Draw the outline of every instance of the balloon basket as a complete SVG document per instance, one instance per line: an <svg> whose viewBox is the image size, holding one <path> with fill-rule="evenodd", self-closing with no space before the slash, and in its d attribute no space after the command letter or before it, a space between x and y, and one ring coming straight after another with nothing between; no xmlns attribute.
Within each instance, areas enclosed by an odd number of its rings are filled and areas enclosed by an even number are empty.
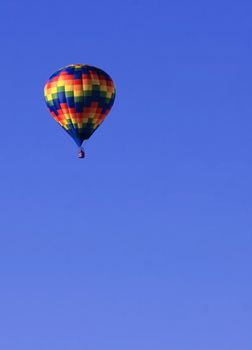
<svg viewBox="0 0 252 350"><path fill-rule="evenodd" d="M83 149L81 147L78 154L78 158L81 159L85 158L85 153Z"/></svg>

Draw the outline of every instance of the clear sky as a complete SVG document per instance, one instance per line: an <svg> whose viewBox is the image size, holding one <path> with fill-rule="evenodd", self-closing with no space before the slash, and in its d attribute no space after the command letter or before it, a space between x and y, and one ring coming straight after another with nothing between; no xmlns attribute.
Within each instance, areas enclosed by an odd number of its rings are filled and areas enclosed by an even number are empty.
<svg viewBox="0 0 252 350"><path fill-rule="evenodd" d="M252 109L251 31L252 3L248 0L192 0L64 1L54 0L34 1L2 0L0 16L1 68L0 208L0 349L9 350L252 350L252 296L252 185ZM117 87L116 101L110 115L86 145L87 158L81 161L76 158L77 149L70 137L62 130L48 113L43 96L44 83L53 72L70 63L87 63L101 68L111 75Z"/></svg>

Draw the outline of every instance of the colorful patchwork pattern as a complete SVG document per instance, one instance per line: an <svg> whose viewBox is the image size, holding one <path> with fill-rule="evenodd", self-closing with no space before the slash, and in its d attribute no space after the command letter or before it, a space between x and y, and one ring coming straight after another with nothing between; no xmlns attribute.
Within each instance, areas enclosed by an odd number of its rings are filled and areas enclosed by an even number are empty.
<svg viewBox="0 0 252 350"><path fill-rule="evenodd" d="M84 140L88 139L104 120L112 107L115 97L115 87L113 82L109 75L100 69L88 65L76 64L72 64L61 69L52 75L47 82L44 89L45 100L50 112L53 117L70 135L74 139L79 147Z"/></svg>

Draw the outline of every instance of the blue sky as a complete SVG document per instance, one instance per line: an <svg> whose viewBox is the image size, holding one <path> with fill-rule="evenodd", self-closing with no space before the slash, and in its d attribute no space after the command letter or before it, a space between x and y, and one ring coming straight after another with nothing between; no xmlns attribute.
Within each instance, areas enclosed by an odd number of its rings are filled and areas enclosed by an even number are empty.
<svg viewBox="0 0 252 350"><path fill-rule="evenodd" d="M252 294L251 266L252 198L251 180L252 116L251 24L252 6L250 1L240 0L184 1L180 0L76 1L3 1L0 14L1 44L1 119L0 158L1 162L0 273L0 348L6 350L154 350L251 350ZM43 86L48 77L59 68L70 63L87 63L102 68L113 77L117 88L117 97L110 115L86 145L87 158L81 161L76 158L77 149L74 143L49 115L43 99Z"/></svg>

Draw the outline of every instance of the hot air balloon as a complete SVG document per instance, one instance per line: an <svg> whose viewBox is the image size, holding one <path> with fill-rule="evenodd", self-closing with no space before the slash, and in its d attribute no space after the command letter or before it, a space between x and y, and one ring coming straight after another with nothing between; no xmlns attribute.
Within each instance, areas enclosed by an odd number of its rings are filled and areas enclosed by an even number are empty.
<svg viewBox="0 0 252 350"><path fill-rule="evenodd" d="M45 84L44 93L46 103L50 113L53 117L73 139L79 148L78 158L84 158L85 153L82 147L83 141L89 138L105 119L112 107L115 97L115 87L113 81L109 75L100 69L89 65L77 64L72 64L62 68L53 74Z"/></svg>

